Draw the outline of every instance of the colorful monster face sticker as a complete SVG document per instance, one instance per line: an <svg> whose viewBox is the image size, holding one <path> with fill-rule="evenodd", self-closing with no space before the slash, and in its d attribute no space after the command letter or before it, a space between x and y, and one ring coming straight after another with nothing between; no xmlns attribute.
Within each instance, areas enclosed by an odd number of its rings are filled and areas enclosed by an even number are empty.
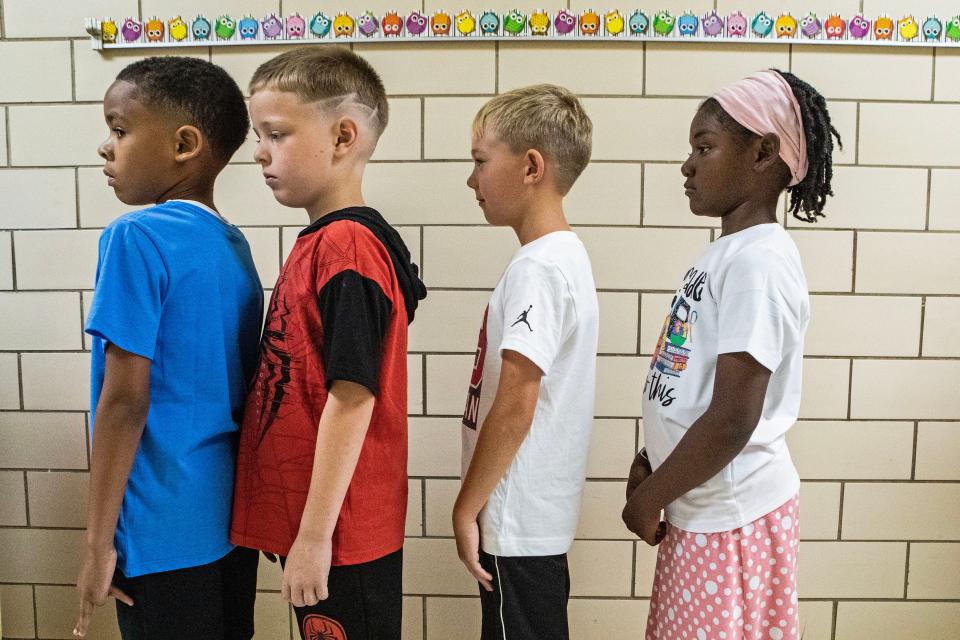
<svg viewBox="0 0 960 640"><path fill-rule="evenodd" d="M565 35L574 31L576 24L576 17L565 9L561 9L556 15L554 21L554 27L556 32L561 35Z"/></svg>
<svg viewBox="0 0 960 640"><path fill-rule="evenodd" d="M945 34L948 39L954 42L960 41L960 15L954 17L947 23L946 27Z"/></svg>
<svg viewBox="0 0 960 640"><path fill-rule="evenodd" d="M690 37L696 35L699 25L699 20L694 14L686 13L677 18L677 28L680 36Z"/></svg>
<svg viewBox="0 0 960 640"><path fill-rule="evenodd" d="M858 39L862 39L870 33L870 21L860 14L850 20L849 25L849 33L852 38Z"/></svg>
<svg viewBox="0 0 960 640"><path fill-rule="evenodd" d="M208 20L202 16L197 16L194 20L191 26L191 30L195 39L200 40L205 40L210 36L211 26Z"/></svg>
<svg viewBox="0 0 960 640"><path fill-rule="evenodd" d="M746 35L747 27L747 21L745 16L742 13L738 12L729 16L727 20L727 35L730 37L743 37Z"/></svg>
<svg viewBox="0 0 960 640"><path fill-rule="evenodd" d="M774 22L765 12L762 11L754 17L751 26L752 31L759 37L765 37L772 33Z"/></svg>
<svg viewBox="0 0 960 640"><path fill-rule="evenodd" d="M580 18L580 31L581 35L595 36L599 32L600 18L596 12L592 11L585 11Z"/></svg>
<svg viewBox="0 0 960 640"><path fill-rule="evenodd" d="M142 25L137 21L131 18L129 18L124 21L121 31L123 38L126 42L134 42L139 39L142 31Z"/></svg>
<svg viewBox="0 0 960 640"><path fill-rule="evenodd" d="M513 35L521 34L524 29L526 24L526 16L517 10L516 9L504 16L503 23L504 31Z"/></svg>
<svg viewBox="0 0 960 640"><path fill-rule="evenodd" d="M529 19L530 31L531 35L536 36L546 36L548 33L550 25L550 18L544 11L537 11L532 14Z"/></svg>
<svg viewBox="0 0 960 640"><path fill-rule="evenodd" d="M874 35L877 40L888 40L892 39L894 25L892 20L888 17L878 17L874 23Z"/></svg>
<svg viewBox="0 0 960 640"><path fill-rule="evenodd" d="M702 30L705 35L713 37L720 35L723 30L723 22L719 15L714 11L704 16L702 20Z"/></svg>
<svg viewBox="0 0 960 640"><path fill-rule="evenodd" d="M444 36L449 35L451 27L451 20L449 15L441 11L438 12L431 18L430 23L432 33L436 36Z"/></svg>
<svg viewBox="0 0 960 640"><path fill-rule="evenodd" d="M500 23L498 15L494 12L488 11L483 13L479 23L481 32L485 35L493 35L498 33Z"/></svg>
<svg viewBox="0 0 960 640"><path fill-rule="evenodd" d="M163 39L164 29L164 23L158 19L154 18L146 22L146 37L149 42L158 42Z"/></svg>
<svg viewBox="0 0 960 640"><path fill-rule="evenodd" d="M462 35L469 35L473 34L476 28L476 21L472 14L468 11L462 11L455 16L455 24L457 32Z"/></svg>
<svg viewBox="0 0 960 640"><path fill-rule="evenodd" d="M222 15L216 19L215 28L215 32L218 38L224 40L231 38L234 34L236 30L236 23L228 15Z"/></svg>
<svg viewBox="0 0 960 640"><path fill-rule="evenodd" d="M168 25L171 38L175 41L182 41L187 37L188 31L187 25L179 15L169 21Z"/></svg>
<svg viewBox="0 0 960 640"><path fill-rule="evenodd" d="M118 33L118 28L116 23L110 19L106 19L101 24L101 33L102 43L111 44L115 43Z"/></svg>
<svg viewBox="0 0 960 640"><path fill-rule="evenodd" d="M811 12L806 16L801 19L800 26L801 33L808 38L812 38L819 34L821 27L821 23L815 14Z"/></svg>
<svg viewBox="0 0 960 640"><path fill-rule="evenodd" d="M330 31L332 26L332 22L326 15L321 12L319 12L310 19L310 32L319 37L325 37Z"/></svg>
<svg viewBox="0 0 960 640"><path fill-rule="evenodd" d="M656 14L653 21L653 27L656 34L663 36L670 34L672 31L675 23L675 19L668 11L661 11Z"/></svg>
<svg viewBox="0 0 960 640"><path fill-rule="evenodd" d="M367 11L357 18L357 29L365 36L373 36L379 29L379 22L372 12Z"/></svg>
<svg viewBox="0 0 960 640"><path fill-rule="evenodd" d="M261 23L261 26L263 33L267 38L274 39L280 36L283 32L283 26L281 20L274 14L270 14L265 16Z"/></svg>
<svg viewBox="0 0 960 640"><path fill-rule="evenodd" d="M826 34L829 39L840 39L844 36L845 30L845 22L839 16L833 15L828 18L824 25L824 29Z"/></svg>
<svg viewBox="0 0 960 640"><path fill-rule="evenodd" d="M942 25L937 17L928 17L924 23L922 29L924 39L931 41L939 40L942 29Z"/></svg>
<svg viewBox="0 0 960 640"><path fill-rule="evenodd" d="M385 36L396 37L400 35L403 27L403 21L396 12L388 12L384 17L382 21L382 29Z"/></svg>
<svg viewBox="0 0 960 640"><path fill-rule="evenodd" d="M631 33L635 35L645 34L649 26L649 19L642 11L638 9L631 16L629 20L629 28Z"/></svg>
<svg viewBox="0 0 960 640"><path fill-rule="evenodd" d="M616 36L621 34L624 30L625 26L625 22L623 17L618 10L614 10L607 13L604 17L605 29L607 34Z"/></svg>
<svg viewBox="0 0 960 640"><path fill-rule="evenodd" d="M916 21L913 16L908 16L901 19L898 24L900 37L908 41L913 39L918 35L919 29Z"/></svg>
<svg viewBox="0 0 960 640"><path fill-rule="evenodd" d="M427 17L422 14L418 11L414 11L407 17L406 24L406 30L411 35L420 35L426 30L428 22Z"/></svg>
<svg viewBox="0 0 960 640"><path fill-rule="evenodd" d="M797 21L792 15L786 14L778 17L775 23L775 30L777 38L785 38L794 37L797 30Z"/></svg>
<svg viewBox="0 0 960 640"><path fill-rule="evenodd" d="M306 23L303 17L298 14L293 14L286 19L286 36L290 39L298 39L304 37L306 30Z"/></svg>
<svg viewBox="0 0 960 640"><path fill-rule="evenodd" d="M352 37L354 33L355 22L347 13L340 13L334 18L333 27L333 31L336 37Z"/></svg>
<svg viewBox="0 0 960 640"><path fill-rule="evenodd" d="M253 39L256 35L259 29L259 22L251 16L245 16L238 22L238 29L241 39Z"/></svg>

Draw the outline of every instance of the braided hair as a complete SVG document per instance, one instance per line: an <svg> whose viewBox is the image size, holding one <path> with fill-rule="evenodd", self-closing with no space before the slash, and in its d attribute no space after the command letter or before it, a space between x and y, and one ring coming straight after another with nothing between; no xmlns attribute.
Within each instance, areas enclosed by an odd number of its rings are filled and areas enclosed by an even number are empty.
<svg viewBox="0 0 960 640"><path fill-rule="evenodd" d="M816 89L791 73L774 69L789 84L799 104L806 143L808 166L807 174L801 182L793 186L786 187L790 195L789 210L796 219L806 222L816 222L818 217L824 217L823 209L828 196L833 196L831 183L833 174L832 165L833 137L836 137L838 146L842 149L841 137L832 125L825 99ZM757 136L731 117L714 98L708 98L700 108L709 114L718 118L725 128L737 135L745 142Z"/></svg>
<svg viewBox="0 0 960 640"><path fill-rule="evenodd" d="M828 196L833 196L831 183L833 174L832 164L833 138L835 136L838 145L842 151L842 139L832 124L825 99L816 89L791 73L773 69L787 81L799 103L806 142L808 161L808 171L802 182L787 189L790 195L789 212L799 220L807 222L816 222L817 217L824 217L823 210Z"/></svg>

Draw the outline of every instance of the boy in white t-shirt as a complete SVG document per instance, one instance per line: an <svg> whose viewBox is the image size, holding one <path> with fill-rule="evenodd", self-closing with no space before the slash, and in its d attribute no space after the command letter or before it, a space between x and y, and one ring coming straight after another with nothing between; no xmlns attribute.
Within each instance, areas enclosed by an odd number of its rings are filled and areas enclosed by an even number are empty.
<svg viewBox="0 0 960 640"><path fill-rule="evenodd" d="M481 586L482 640L513 638L562 640L568 637L566 605L570 590L566 556L576 531L592 422L598 326L597 296L589 259L582 243L570 229L563 212L563 198L590 160L592 125L575 95L553 85L538 85L509 92L491 100L477 114L473 127L474 169L468 180L489 223L514 228L521 245L492 293L484 318L463 421L463 483L453 511L453 524L460 558Z"/></svg>

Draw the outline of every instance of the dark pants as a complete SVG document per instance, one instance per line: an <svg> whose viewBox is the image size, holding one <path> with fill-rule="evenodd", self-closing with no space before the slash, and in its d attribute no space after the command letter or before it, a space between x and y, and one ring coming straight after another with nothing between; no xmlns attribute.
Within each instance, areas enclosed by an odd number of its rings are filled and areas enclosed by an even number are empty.
<svg viewBox="0 0 960 640"><path fill-rule="evenodd" d="M570 586L569 574L566 554L549 556L508 557L490 555L480 550L480 563L493 577L494 592L489 592L480 586L482 614L481 640L565 640L569 639L567 608Z"/></svg>
<svg viewBox="0 0 960 640"><path fill-rule="evenodd" d="M254 631L254 604L256 595L258 551L237 547L221 559L206 565L127 578L118 569L112 582L134 600L132 607L117 601L117 618L123 640L250 640Z"/></svg>
<svg viewBox="0 0 960 640"><path fill-rule="evenodd" d="M325 639L338 640L401 640L402 600L402 566L403 554L402 549L371 562L354 565L332 566L328 579L328 598L312 606L294 608L300 635L303 640Z"/></svg>

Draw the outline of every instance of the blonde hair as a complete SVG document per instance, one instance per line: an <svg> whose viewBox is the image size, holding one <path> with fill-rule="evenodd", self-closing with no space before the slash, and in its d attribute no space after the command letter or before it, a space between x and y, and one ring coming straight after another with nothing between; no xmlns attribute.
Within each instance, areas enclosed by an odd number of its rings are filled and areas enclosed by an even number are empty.
<svg viewBox="0 0 960 640"><path fill-rule="evenodd" d="M249 84L250 95L265 89L271 89L295 93L305 102L316 103L324 110L348 111L367 121L375 134L374 141L379 138L387 126L389 112L385 89L379 75L368 62L348 49L341 47L314 46L310 47L297 47L275 57L259 66Z"/></svg>
<svg viewBox="0 0 960 640"><path fill-rule="evenodd" d="M473 122L473 136L478 139L491 132L515 152L521 153L529 149L535 149L541 152L546 160L556 166L556 187L565 196L590 161L592 142L592 124L577 96L565 88L549 84L540 84L513 90L493 98L484 105L476 115Z"/></svg>

